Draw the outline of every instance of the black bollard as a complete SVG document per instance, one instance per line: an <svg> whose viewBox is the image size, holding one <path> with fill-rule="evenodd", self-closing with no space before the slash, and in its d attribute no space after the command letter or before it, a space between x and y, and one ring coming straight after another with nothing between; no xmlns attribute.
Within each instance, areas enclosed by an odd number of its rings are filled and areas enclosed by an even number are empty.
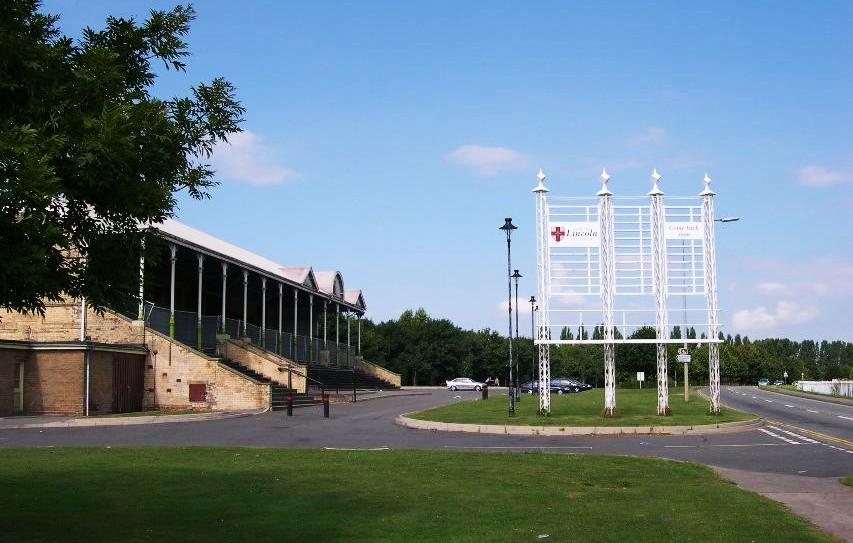
<svg viewBox="0 0 853 543"><path fill-rule="evenodd" d="M293 415L293 396L288 394L287 399L287 413L286 413L288 417Z"/></svg>
<svg viewBox="0 0 853 543"><path fill-rule="evenodd" d="M324 418L329 418L329 395L325 394L323 394L323 400Z"/></svg>
<svg viewBox="0 0 853 543"><path fill-rule="evenodd" d="M482 386L482 400L487 400L489 396L488 390L488 386L484 386L483 388Z"/></svg>

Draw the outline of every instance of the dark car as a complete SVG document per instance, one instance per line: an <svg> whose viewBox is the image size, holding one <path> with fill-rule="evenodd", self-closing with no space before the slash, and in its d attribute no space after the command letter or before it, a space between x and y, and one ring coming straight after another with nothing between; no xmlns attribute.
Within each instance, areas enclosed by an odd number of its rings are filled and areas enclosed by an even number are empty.
<svg viewBox="0 0 853 543"><path fill-rule="evenodd" d="M582 382L576 379L571 379L571 378L567 380L569 380L575 383L580 389L580 391L584 391L589 390L593 388L592 385Z"/></svg>
<svg viewBox="0 0 853 543"><path fill-rule="evenodd" d="M572 379L564 378L551 379L551 392L556 394L571 393L576 393L581 391L582 389L581 385Z"/></svg>

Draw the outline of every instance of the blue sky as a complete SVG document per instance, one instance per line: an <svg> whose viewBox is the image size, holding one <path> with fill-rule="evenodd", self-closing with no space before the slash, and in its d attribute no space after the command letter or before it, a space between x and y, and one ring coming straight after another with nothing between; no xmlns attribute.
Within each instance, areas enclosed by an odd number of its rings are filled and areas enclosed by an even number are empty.
<svg viewBox="0 0 853 543"><path fill-rule="evenodd" d="M162 96L185 94L191 84L222 75L234 83L247 110L244 133L214 158L221 183L208 202L180 198L179 220L286 264L341 270L347 288L363 288L371 317L385 320L418 305L467 327L504 329L505 243L498 227L507 215L520 227L514 238L515 264L525 276L520 288L523 299L535 292L532 188L539 166L555 194L594 195L601 166L608 167L616 194L645 194L652 166L663 174L662 187L670 194L696 194L706 170L715 181L718 214L744 218L719 230L720 303L726 330L750 335L853 339L850 311L853 300L853 104L853 34L849 33L853 2L814 2L619 3L303 2L204 1L196 5L198 16L188 40L192 53L187 74L163 74L155 91ZM171 2L52 0L43 9L60 15L64 32L76 37L83 26L100 27L107 15L144 17L150 7L171 7Z"/></svg>

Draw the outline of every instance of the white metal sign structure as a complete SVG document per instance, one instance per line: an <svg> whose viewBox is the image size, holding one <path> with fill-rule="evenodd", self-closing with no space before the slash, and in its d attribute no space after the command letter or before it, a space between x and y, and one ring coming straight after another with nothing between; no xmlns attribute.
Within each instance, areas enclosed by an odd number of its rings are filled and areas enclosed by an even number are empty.
<svg viewBox="0 0 853 543"><path fill-rule="evenodd" d="M600 191L589 197L554 197L544 183L545 176L540 169L537 186L533 190L536 199L537 253L539 308L535 343L538 347L540 413L550 413L550 345L571 344L601 344L604 350L605 414L612 415L615 409L615 345L622 343L652 343L657 345L657 413L663 415L669 413L667 343L708 343L709 349L710 410L716 414L720 410L717 290L713 192L706 174L704 190L696 197L666 197L660 187L661 176L654 170L651 177L652 188L645 197L614 197L608 186L610 177L602 170ZM668 338L670 321L704 330L702 338L674 339ZM683 312L692 316L680 321L667 303L669 297L684 297ZM632 338L632 334L645 325L655 329L654 339ZM577 337L560 333L578 328ZM694 300L692 308L687 308L688 297Z"/></svg>

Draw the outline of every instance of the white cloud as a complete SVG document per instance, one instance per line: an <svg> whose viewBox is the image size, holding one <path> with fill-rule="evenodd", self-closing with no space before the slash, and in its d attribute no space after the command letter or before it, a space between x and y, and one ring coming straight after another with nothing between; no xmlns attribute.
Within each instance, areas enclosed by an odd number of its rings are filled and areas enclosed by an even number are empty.
<svg viewBox="0 0 853 543"><path fill-rule="evenodd" d="M525 155L514 150L504 147L485 146L476 144L467 144L459 147L448 154L446 158L451 162L474 169L480 174L489 176L497 174L503 171L523 168L527 166L528 160Z"/></svg>
<svg viewBox="0 0 853 543"><path fill-rule="evenodd" d="M770 331L788 325L795 325L809 322L817 318L818 310L814 307L804 307L794 302L783 300L779 300L776 305L775 310L768 310L766 306L760 306L754 309L742 309L733 314L733 324L736 331Z"/></svg>
<svg viewBox="0 0 853 543"><path fill-rule="evenodd" d="M259 135L249 131L244 131L231 136L228 143L217 144L213 154L213 165L218 177L229 180L256 186L268 186L279 185L299 175L293 170L276 164L275 150L268 145Z"/></svg>
<svg viewBox="0 0 853 543"><path fill-rule="evenodd" d="M755 285L755 289L760 292L769 294L770 293L780 292L785 290L785 285L779 282L763 282Z"/></svg>
<svg viewBox="0 0 853 543"><path fill-rule="evenodd" d="M635 136L629 140L629 144L633 146L651 145L665 143L668 138L666 131L659 127L650 126L646 128L642 133Z"/></svg>
<svg viewBox="0 0 853 543"><path fill-rule="evenodd" d="M808 187L823 187L835 185L850 181L853 177L850 173L841 171L832 171L820 166L805 166L799 172L799 184Z"/></svg>

